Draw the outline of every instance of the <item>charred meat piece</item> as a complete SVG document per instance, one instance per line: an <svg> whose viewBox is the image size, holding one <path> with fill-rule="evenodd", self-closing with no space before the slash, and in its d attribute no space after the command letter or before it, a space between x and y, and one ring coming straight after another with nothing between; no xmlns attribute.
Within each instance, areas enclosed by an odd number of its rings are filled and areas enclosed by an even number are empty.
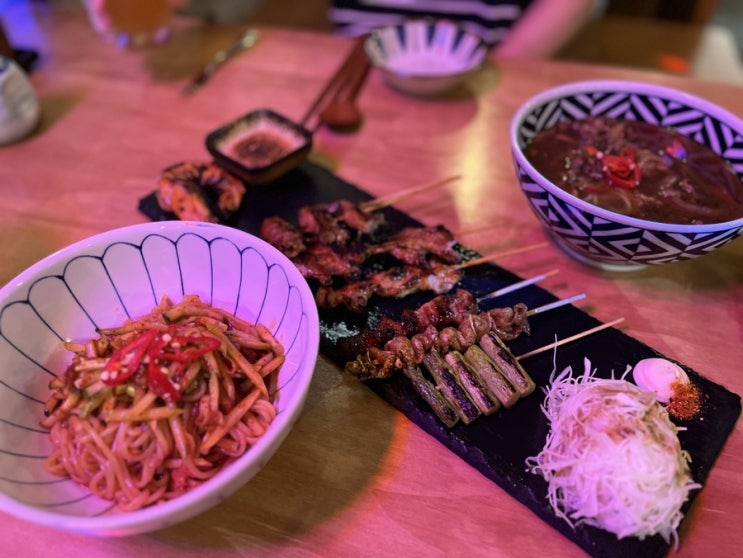
<svg viewBox="0 0 743 558"><path fill-rule="evenodd" d="M294 258L293 262L306 279L315 279L322 285L330 285L337 276L353 281L358 280L360 273L360 269L354 262L354 258L350 255L337 250L327 244L315 243L307 246L303 252Z"/></svg>
<svg viewBox="0 0 743 558"><path fill-rule="evenodd" d="M397 266L370 276L367 280L375 284L375 293L379 296L401 298L413 293L421 291L432 291L438 294L448 292L462 277L462 273L450 266L436 265L425 268L408 265L404 266Z"/></svg>
<svg viewBox="0 0 743 558"><path fill-rule="evenodd" d="M358 334L349 336L338 340L337 348L343 358L347 361L353 360L357 355L362 353L372 347L381 348L387 342L395 337L408 335L408 332L404 330L402 324L389 317L383 317L374 329L365 329Z"/></svg>
<svg viewBox="0 0 743 558"><path fill-rule="evenodd" d="M527 317L528 307L522 303L518 303L511 307L495 308L485 312L492 321L492 325L490 329L503 340L511 340L517 338L523 333L530 335L530 328Z"/></svg>
<svg viewBox="0 0 743 558"><path fill-rule="evenodd" d="M333 244L342 246L351 240L351 230L341 224L330 214L324 209L317 206L302 206L298 212L298 223L301 230L317 242L328 245Z"/></svg>
<svg viewBox="0 0 743 558"><path fill-rule="evenodd" d="M421 266L426 266L429 257L433 256L440 261L451 264L461 262L462 256L455 248L456 242L451 232L443 226L433 227L411 227L403 229L384 242L370 246L369 255L373 255L386 253L407 264Z"/></svg>
<svg viewBox="0 0 743 558"><path fill-rule="evenodd" d="M371 348L356 357L356 359L346 364L345 371L351 375L361 380L389 378L398 368L395 355L387 351L383 351L376 348Z"/></svg>
<svg viewBox="0 0 743 558"><path fill-rule="evenodd" d="M335 216L336 219L352 229L368 235L373 234L384 222L384 214L377 212L365 212L360 209L358 205L346 200L341 199L333 202L327 205L328 212Z"/></svg>
<svg viewBox="0 0 743 558"><path fill-rule="evenodd" d="M464 317L478 312L477 300L472 293L464 289L458 289L452 293L440 295L425 303L415 310L408 309L404 310L401 316L401 322L409 334L424 330L431 325L439 329L445 326L458 324Z"/></svg>
<svg viewBox="0 0 743 558"><path fill-rule="evenodd" d="M421 291L432 291L439 294L449 291L462 277L461 272L450 266L438 266L430 269L426 269L415 266L397 266L373 274L358 282L346 284L336 289L329 286L327 282L316 294L316 302L321 309L331 309L337 306L342 305L354 312L360 312L366 305L372 296L390 297L401 298L413 293ZM312 273L308 268L304 273ZM320 274L314 274L319 279Z"/></svg>
<svg viewBox="0 0 743 558"><path fill-rule="evenodd" d="M306 248L303 232L281 217L275 216L264 218L261 224L259 235L270 244L276 248L289 258L293 259L300 255Z"/></svg>
<svg viewBox="0 0 743 558"><path fill-rule="evenodd" d="M407 366L415 366L422 363L425 356L430 350L440 347L438 332L433 326L429 326L427 329L410 337L403 335L396 336L385 344L383 349L375 347L370 347L346 364L345 371L360 378L367 377L389 377L394 371L403 369ZM368 370L368 366L381 361L388 363L394 368L390 370L382 370L378 371Z"/></svg>
<svg viewBox="0 0 743 558"><path fill-rule="evenodd" d="M367 306L369 299L375 294L375 284L365 281L360 282L348 284L338 288L334 288L326 284L319 287L315 294L315 300L318 308L326 310L332 309L339 306L343 306L352 312L359 313Z"/></svg>
<svg viewBox="0 0 743 558"><path fill-rule="evenodd" d="M384 221L383 215L379 213L368 214L361 211L358 206L347 200L339 200L326 204L308 205L301 207L298 213L298 220L300 228L306 233L312 235L319 243L343 245L362 234L372 234Z"/></svg>

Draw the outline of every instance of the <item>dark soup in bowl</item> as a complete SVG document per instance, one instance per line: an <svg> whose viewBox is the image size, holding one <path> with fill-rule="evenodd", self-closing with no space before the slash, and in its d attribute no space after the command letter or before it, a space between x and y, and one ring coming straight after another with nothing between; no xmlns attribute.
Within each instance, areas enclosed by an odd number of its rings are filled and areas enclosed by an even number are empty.
<svg viewBox="0 0 743 558"><path fill-rule="evenodd" d="M604 209L644 220L676 224L706 224L730 221L743 217L743 183L723 158L704 145L666 128L646 123L600 116L562 122L537 134L525 149L525 156L543 176L572 195Z"/></svg>

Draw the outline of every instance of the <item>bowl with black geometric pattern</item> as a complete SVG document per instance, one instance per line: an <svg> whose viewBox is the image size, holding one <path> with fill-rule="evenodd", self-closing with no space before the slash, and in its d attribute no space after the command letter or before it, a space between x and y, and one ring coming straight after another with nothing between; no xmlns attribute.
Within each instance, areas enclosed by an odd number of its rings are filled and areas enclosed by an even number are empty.
<svg viewBox="0 0 743 558"><path fill-rule="evenodd" d="M647 267L697 258L711 252L733 240L743 232L743 218L714 223L694 224L667 223L632 217L596 206L567 192L539 172L526 156L525 149L537 134L565 121L574 121L591 117L605 117L643 122L671 130L705 146L721 157L738 181L743 175L743 120L712 102L676 89L647 83L616 80L597 80L568 83L539 93L522 104L513 116L510 131L511 148L516 174L523 192L532 210L548 232L565 252L583 263L609 271L632 271Z"/></svg>
<svg viewBox="0 0 743 558"><path fill-rule="evenodd" d="M27 521L67 531L96 536L122 536L162 529L203 512L230 496L262 468L278 448L300 416L313 375L319 348L319 322L314 298L303 276L283 254L262 240L239 230L215 224L175 221L140 224L103 233L70 245L34 264L0 289L0 420L0 510ZM119 511L112 502L92 495L90 491L67 477L52 475L44 466L52 447L47 429L41 427L51 379L65 372L73 354L62 345L67 340L83 342L96 336L97 329L122 325L126 319L148 314L165 295L176 303L186 295L198 295L203 302L251 322L264 324L284 348L286 359L279 372L274 403L278 412L266 431L238 458L198 486L170 500L133 511Z"/></svg>

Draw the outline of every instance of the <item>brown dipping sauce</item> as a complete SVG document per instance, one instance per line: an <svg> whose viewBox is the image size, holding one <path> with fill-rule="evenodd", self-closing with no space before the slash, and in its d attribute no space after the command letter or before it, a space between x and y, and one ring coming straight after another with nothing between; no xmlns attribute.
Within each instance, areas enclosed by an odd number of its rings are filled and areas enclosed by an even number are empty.
<svg viewBox="0 0 743 558"><path fill-rule="evenodd" d="M257 131L236 142L232 148L232 157L247 167L264 167L282 158L292 151L295 148L287 140L276 134L264 131Z"/></svg>
<svg viewBox="0 0 743 558"><path fill-rule="evenodd" d="M743 183L723 159L705 146L668 129L647 123L604 117L589 117L581 120L562 122L537 134L525 149L525 156L541 174L572 195L605 209L640 219L677 224L701 224L725 222L743 217Z"/></svg>

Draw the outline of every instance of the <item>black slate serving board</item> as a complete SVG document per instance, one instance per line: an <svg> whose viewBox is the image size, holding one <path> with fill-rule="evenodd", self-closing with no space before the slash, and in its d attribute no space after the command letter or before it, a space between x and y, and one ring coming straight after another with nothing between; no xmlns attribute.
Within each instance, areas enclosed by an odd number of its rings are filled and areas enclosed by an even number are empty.
<svg viewBox="0 0 743 558"><path fill-rule="evenodd" d="M617 539L615 535L590 526L578 526L575 530L554 514L546 499L547 484L539 477L526 471L525 460L542 449L550 427L540 408L545 396L540 388L548 384L553 365L553 352L549 351L526 359L522 363L539 387L533 394L519 401L514 407L465 425L446 428L419 397L406 377L400 374L389 380L368 381L367 385L416 424L531 510L538 516L593 556L611 558L665 556L670 546L660 536ZM357 202L368 200L371 196L319 166L306 162L274 183L263 186L250 186L241 210L226 224L257 235L263 217L277 214L293 222L300 205L322 203L342 198ZM695 481L703 484L741 412L741 397L678 362L703 393L703 409L693 420L677 423L687 429L678 433L682 446L691 456L691 472ZM588 358L600 377L623 373L626 367L644 358L664 355L614 328L609 328L559 348L555 364L559 371L570 365L576 374L584 373L584 358ZM339 340L366 327L374 327L382 316L396 316L405 308L413 308L432 298L431 294L418 294L397 300L373 300L367 312L359 315L339 310L321 313L321 352L342 369L345 362L338 349ZM574 306L566 306L531 318L531 335L508 342L512 352L518 355L551 342L599 325L599 321ZM520 280L517 276L493 264L485 264L467 269L460 286L479 296ZM525 302L530 309L558 299L538 286L531 286L483 304L483 309ZM174 219L173 215L160 211L153 193L139 201L139 209L152 220ZM391 229L421 224L395 208L385 208L383 212ZM698 492L691 493L692 502Z"/></svg>

